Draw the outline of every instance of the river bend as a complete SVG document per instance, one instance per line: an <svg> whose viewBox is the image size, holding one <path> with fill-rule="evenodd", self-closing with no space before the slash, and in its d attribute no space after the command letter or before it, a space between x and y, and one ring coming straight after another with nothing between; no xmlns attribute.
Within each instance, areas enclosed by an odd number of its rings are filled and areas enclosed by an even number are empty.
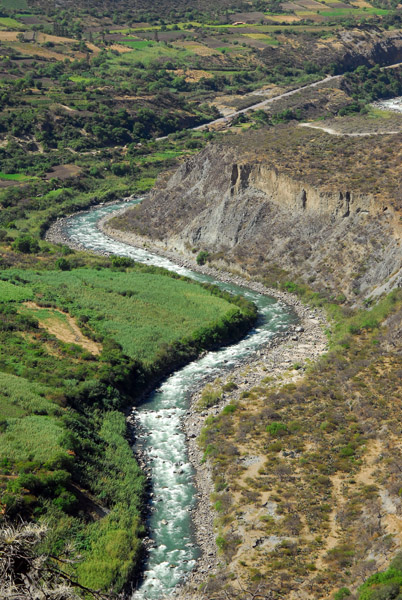
<svg viewBox="0 0 402 600"><path fill-rule="evenodd" d="M285 331L298 320L293 311L282 302L251 290L217 280L174 263L166 258L112 239L98 229L97 224L100 219L129 204L118 203L75 215L67 220L65 232L73 244L92 251L130 257L136 261L165 268L198 281L212 283L232 293L244 295L258 306L259 318L255 327L245 338L236 344L207 354L171 375L156 389L136 411L139 427L136 445L144 452L151 471L152 495L150 502L149 532L152 542L142 581L131 600L151 600L169 597L175 588L193 569L200 552L196 544L191 515L196 499L193 469L189 461L185 436L181 424L187 412L190 394L205 381L223 374L254 354L277 334Z"/></svg>

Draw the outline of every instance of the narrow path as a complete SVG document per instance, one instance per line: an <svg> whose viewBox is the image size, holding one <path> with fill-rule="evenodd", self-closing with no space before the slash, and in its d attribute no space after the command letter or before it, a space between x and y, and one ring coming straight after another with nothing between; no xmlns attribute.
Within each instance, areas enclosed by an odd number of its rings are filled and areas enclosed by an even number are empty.
<svg viewBox="0 0 402 600"><path fill-rule="evenodd" d="M353 132L349 133L336 131L335 129L328 127L311 123L300 123L299 126L301 127L305 127L313 129L321 130L325 132L335 136L346 137L361 137L381 135L389 135L401 133L401 131L389 131L367 132Z"/></svg>
<svg viewBox="0 0 402 600"><path fill-rule="evenodd" d="M54 308L46 309L31 301L23 303L26 307L35 311L34 315L41 327L45 329L57 338L66 343L78 344L91 353L98 356L102 350L102 345L92 340L83 334L74 318L70 314ZM53 312L54 317L43 318L40 312ZM56 318L58 314L62 318Z"/></svg>
<svg viewBox="0 0 402 600"><path fill-rule="evenodd" d="M297 88L270 98L258 102L248 107L233 112L223 117L221 117L205 124L192 128L193 131L201 130L220 123L224 123L237 116L245 113L263 108L276 101L296 94L304 89L313 88L333 80L339 79L343 75L335 75L333 76L328 76L321 80L301 86ZM256 95L255 91L252 95Z"/></svg>

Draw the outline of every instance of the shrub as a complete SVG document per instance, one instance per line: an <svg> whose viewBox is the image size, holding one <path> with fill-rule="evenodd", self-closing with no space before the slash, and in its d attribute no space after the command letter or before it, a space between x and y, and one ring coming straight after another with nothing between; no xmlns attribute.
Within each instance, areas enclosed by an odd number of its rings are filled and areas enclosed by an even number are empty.
<svg viewBox="0 0 402 600"><path fill-rule="evenodd" d="M287 427L284 423L278 422L273 422L268 425L266 429L269 434L276 437L281 436L287 433L288 432Z"/></svg>
<svg viewBox="0 0 402 600"><path fill-rule="evenodd" d="M222 392L218 389L214 389L213 385L207 385L204 389L200 398L197 404L197 410L201 410L209 408L217 404L221 401L222 397Z"/></svg>
<svg viewBox="0 0 402 600"><path fill-rule="evenodd" d="M126 268L130 267L134 265L134 261L131 259L127 257L121 256L113 256L111 260L113 268Z"/></svg>
<svg viewBox="0 0 402 600"><path fill-rule="evenodd" d="M216 544L220 551L224 551L227 545L227 543L226 539L222 536L218 536L216 539Z"/></svg>
<svg viewBox="0 0 402 600"><path fill-rule="evenodd" d="M232 404L227 404L229 405L225 406L222 412L224 413L222 414L231 414L235 412L237 407L236 406Z"/></svg>
<svg viewBox="0 0 402 600"><path fill-rule="evenodd" d="M64 271L69 271L71 268L70 262L64 258L59 258L56 262L56 267L61 270Z"/></svg>
<svg viewBox="0 0 402 600"><path fill-rule="evenodd" d="M208 259L209 257L209 253L206 251L200 251L197 256L196 259L197 264L200 265L204 265Z"/></svg>
<svg viewBox="0 0 402 600"><path fill-rule="evenodd" d="M63 490L58 497L53 500L53 504L64 512L70 512L77 504L77 499L73 493Z"/></svg>
<svg viewBox="0 0 402 600"><path fill-rule="evenodd" d="M16 251L27 254L36 254L39 250L39 245L37 241L28 235L24 235L19 237L13 242L12 247Z"/></svg>
<svg viewBox="0 0 402 600"><path fill-rule="evenodd" d="M343 587L340 589L334 594L333 599L334 600L343 600L348 597L351 596L351 593L349 589L345 587Z"/></svg>

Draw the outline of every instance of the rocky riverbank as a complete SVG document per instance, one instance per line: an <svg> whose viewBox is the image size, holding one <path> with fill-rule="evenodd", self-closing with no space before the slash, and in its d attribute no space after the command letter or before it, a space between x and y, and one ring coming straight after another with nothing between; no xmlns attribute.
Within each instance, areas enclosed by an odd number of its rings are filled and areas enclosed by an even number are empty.
<svg viewBox="0 0 402 600"><path fill-rule="evenodd" d="M192 395L188 412L183 424L187 439L189 458L196 472L195 481L198 493L197 509L192 514L197 542L203 552L196 567L183 585L178 588L174 596L178 600L195 600L204 598L198 587L208 577L216 572L219 566L220 559L215 541L214 522L215 515L210 501L213 485L209 463L203 461L203 454L198 445L197 440L207 418L212 415L217 415L225 405L239 399L242 393L256 386L268 375L285 383L293 382L302 376L306 365L317 360L327 349L327 339L323 330L328 324L321 311L306 306L294 295L268 288L257 282L211 267L197 265L195 261L175 252L164 250L160 245L154 246L149 240L111 228L107 223L110 217L106 217L98 225L103 232L112 238L137 247L146 248L173 261L177 264L208 275L225 282L247 287L262 294L272 296L292 307L299 317L299 325L290 327L286 333L277 336L251 360L231 372L227 378L236 385L236 390L226 394L218 405L200 412L196 408L203 389L201 389Z"/></svg>
<svg viewBox="0 0 402 600"><path fill-rule="evenodd" d="M190 460L196 472L196 483L199 494L199 500L193 518L196 529L197 542L202 550L202 555L195 569L182 589L178 590L175 597L179 600L194 600L205 597L197 591L200 583L215 572L219 564L213 523L215 516L210 500L210 495L214 491L209 464L202 461L203 455L198 446L197 440L207 417L219 414L225 405L240 399L242 393L259 385L263 379L269 376L276 380L280 379L283 384L293 382L303 376L304 369L307 364L316 360L326 351L327 341L323 331L324 319L318 311L311 310L303 306L299 308L300 325L293 327L285 335L279 336L263 349L259 351L255 359L231 372L226 381L221 379L220 385L225 385L229 379L237 387L234 391L224 394L221 403L207 410L197 411L197 405L203 390L198 390L191 398L190 408L183 424L187 436Z"/></svg>

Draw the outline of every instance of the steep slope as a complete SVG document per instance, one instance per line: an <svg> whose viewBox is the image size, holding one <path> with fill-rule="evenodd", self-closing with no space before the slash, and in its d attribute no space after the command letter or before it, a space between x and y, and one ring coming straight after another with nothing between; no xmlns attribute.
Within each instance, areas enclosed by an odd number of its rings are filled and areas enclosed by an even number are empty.
<svg viewBox="0 0 402 600"><path fill-rule="evenodd" d="M231 137L219 145L211 145L198 155L188 160L169 178L162 178L151 195L138 207L111 223L112 227L149 237L163 248L175 249L193 258L201 250L208 251L213 262L224 262L225 268L241 269L275 281L275 274L286 271L290 278L301 278L318 290L342 294L351 300L357 296L369 296L382 289L391 289L401 281L400 212L401 201L400 178L400 135L360 138L335 138L323 132L308 130L289 125Z"/></svg>

